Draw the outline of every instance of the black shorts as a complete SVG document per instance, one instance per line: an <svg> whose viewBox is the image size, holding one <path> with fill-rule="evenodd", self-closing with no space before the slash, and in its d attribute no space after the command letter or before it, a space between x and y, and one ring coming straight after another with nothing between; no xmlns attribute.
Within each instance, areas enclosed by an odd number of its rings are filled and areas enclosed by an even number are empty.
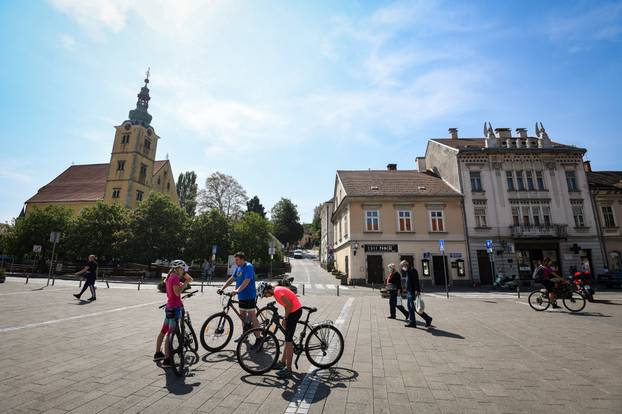
<svg viewBox="0 0 622 414"><path fill-rule="evenodd" d="M547 291L551 292L554 288L555 284L553 281L546 279L543 279L538 281L538 283L542 284L547 290Z"/></svg>
<svg viewBox="0 0 622 414"><path fill-rule="evenodd" d="M256 307L256 299L249 299L247 300L239 300L239 308L245 310L254 310Z"/></svg>
<svg viewBox="0 0 622 414"><path fill-rule="evenodd" d="M298 309L296 312L290 313L286 321L285 332L285 342L292 342L298 322L301 317L302 313L302 309Z"/></svg>

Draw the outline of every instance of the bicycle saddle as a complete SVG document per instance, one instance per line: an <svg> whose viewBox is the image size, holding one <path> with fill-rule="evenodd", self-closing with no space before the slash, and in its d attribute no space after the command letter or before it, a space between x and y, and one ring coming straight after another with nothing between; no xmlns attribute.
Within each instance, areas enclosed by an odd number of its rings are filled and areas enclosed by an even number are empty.
<svg viewBox="0 0 622 414"><path fill-rule="evenodd" d="M317 310L317 308L313 307L302 306L302 309L306 310L310 313L316 312Z"/></svg>

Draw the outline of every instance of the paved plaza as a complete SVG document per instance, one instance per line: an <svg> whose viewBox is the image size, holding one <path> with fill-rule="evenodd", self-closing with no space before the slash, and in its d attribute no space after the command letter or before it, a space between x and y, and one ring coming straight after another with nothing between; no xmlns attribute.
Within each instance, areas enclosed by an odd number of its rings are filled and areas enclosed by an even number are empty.
<svg viewBox="0 0 622 414"><path fill-rule="evenodd" d="M99 287L97 302L79 302L70 295L77 291L77 282L65 282L44 288L42 280L33 280L27 285L12 278L0 286L0 412L47 413L161 413L165 412L236 413L508 413L531 412L562 413L622 413L622 292L603 293L580 314L570 314L564 310L536 313L526 303L526 295L475 293L455 294L448 300L436 292L425 295L428 313L434 317L434 329L406 329L400 320L387 320L388 304L375 290L359 287L337 293L329 289L310 291L301 298L303 304L320 308L314 320L333 319L347 338L344 355L334 370L313 372L303 355L298 375L286 381L273 375L249 376L237 365L232 343L223 351L210 354L200 349L186 378L178 378L152 361L155 337L161 326L164 295L146 287L138 291L136 286ZM220 309L220 300L213 286L185 302L197 330L207 316ZM314 263L296 264L301 284L308 270L311 283L327 285L330 275L319 276Z"/></svg>

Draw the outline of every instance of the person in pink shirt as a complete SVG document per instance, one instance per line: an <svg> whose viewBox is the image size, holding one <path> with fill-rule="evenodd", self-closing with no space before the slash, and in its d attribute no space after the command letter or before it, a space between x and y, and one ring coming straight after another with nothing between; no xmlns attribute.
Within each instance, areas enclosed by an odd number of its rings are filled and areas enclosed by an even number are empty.
<svg viewBox="0 0 622 414"><path fill-rule="evenodd" d="M166 288L167 302L165 309L165 317L163 325L156 341L156 352L154 355L154 360L163 360L162 366L171 366L170 353L169 344L170 340L169 336L175 331L177 324L182 320L184 310L181 295L184 290L192 281L191 276L187 273L188 267L183 260L176 260L171 263L171 269L165 281ZM161 353L161 348L165 335L167 339L165 343L165 353Z"/></svg>
<svg viewBox="0 0 622 414"><path fill-rule="evenodd" d="M269 297L274 296L276 302L283 306L285 313L283 321L285 333L285 344L282 359L277 365L278 370L277 375L282 378L291 376L292 372L293 346L293 339L298 322L302 314L302 306L298 298L294 292L287 287L279 286L273 286L266 282L261 282L258 288L258 297Z"/></svg>

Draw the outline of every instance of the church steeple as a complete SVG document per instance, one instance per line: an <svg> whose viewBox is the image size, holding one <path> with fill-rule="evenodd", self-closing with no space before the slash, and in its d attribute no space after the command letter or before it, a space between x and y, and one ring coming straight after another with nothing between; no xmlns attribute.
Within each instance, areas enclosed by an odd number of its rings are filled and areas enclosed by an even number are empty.
<svg viewBox="0 0 622 414"><path fill-rule="evenodd" d="M144 79L145 85L141 89L137 96L138 100L136 104L136 108L129 111L129 119L132 124L140 124L146 127L149 127L152 117L148 112L148 105L150 98L148 86L149 80L150 69L148 69L146 73L146 78Z"/></svg>

